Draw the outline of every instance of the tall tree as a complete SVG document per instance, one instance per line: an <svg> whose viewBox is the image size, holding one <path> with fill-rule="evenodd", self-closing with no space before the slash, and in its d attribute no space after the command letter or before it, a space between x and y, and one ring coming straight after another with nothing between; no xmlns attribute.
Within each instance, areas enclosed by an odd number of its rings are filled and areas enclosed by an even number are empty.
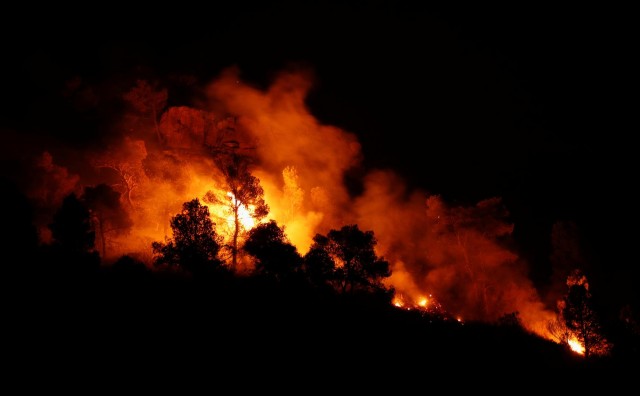
<svg viewBox="0 0 640 396"><path fill-rule="evenodd" d="M93 250L95 245L95 234L91 222L91 215L88 209L75 193L71 193L64 198L61 206L53 216L53 220L49 227L52 233L53 244L59 246L65 250L71 252L85 252Z"/></svg>
<svg viewBox="0 0 640 396"><path fill-rule="evenodd" d="M64 198L61 206L56 212L53 217L53 222L49 225L52 235L52 242L53 252L57 259L71 271L75 271L77 275L81 275L89 271L95 270L99 265L99 255L95 248L95 233L93 230L90 211L76 195L75 193L71 193Z"/></svg>
<svg viewBox="0 0 640 396"><path fill-rule="evenodd" d="M567 284L569 289L566 295L560 303L560 312L567 328L577 339L584 349L584 354L586 358L597 355L604 355L608 354L611 346L602 333L602 329L591 299L592 298L586 276L579 270L574 270L567 279Z"/></svg>
<svg viewBox="0 0 640 396"><path fill-rule="evenodd" d="M82 199L90 211L94 226L95 231L100 244L100 248L103 260L107 257L107 242L112 239L115 233L125 233L129 231L133 223L128 213L122 205L120 198L121 194L109 185L105 184L98 184L98 185L85 187Z"/></svg>
<svg viewBox="0 0 640 396"><path fill-rule="evenodd" d="M281 281L287 280L299 273L302 265L302 258L297 251L296 247L290 243L285 234L284 227L279 227L274 219L268 222L259 224L248 232L248 236L243 247L246 252L255 258L256 262L255 266L255 270L258 274Z"/></svg>
<svg viewBox="0 0 640 396"><path fill-rule="evenodd" d="M114 173L117 179L112 185L116 189L121 193L130 207L134 208L134 193L146 179L145 168L144 170L143 162L147 156L147 152L144 141L140 140L135 140L125 137L121 145L111 147L101 154L94 157L91 161L93 166L99 169L106 169Z"/></svg>
<svg viewBox="0 0 640 396"><path fill-rule="evenodd" d="M303 271L311 285L319 288L332 287L337 280L335 264L329 252L329 239L325 236L320 234L316 234L313 239L313 243L308 252L303 257Z"/></svg>
<svg viewBox="0 0 640 396"><path fill-rule="evenodd" d="M341 293L360 291L381 292L390 291L383 285L383 280L391 275L390 264L383 258L376 255L375 248L377 241L373 231L361 231L357 225L345 225L340 230L332 229L326 236L316 235L310 251L306 256L307 260L313 257L330 257L333 262L333 274L337 282L336 286Z"/></svg>
<svg viewBox="0 0 640 396"><path fill-rule="evenodd" d="M133 87L123 95L123 99L132 105L134 109L143 115L151 118L153 122L155 132L159 143L164 143L160 131L159 122L160 116L163 110L167 105L168 93L167 89L159 89L156 84L150 84L147 80L138 79Z"/></svg>
<svg viewBox="0 0 640 396"><path fill-rule="evenodd" d="M237 270L240 240L246 232L248 227L242 221L242 216L248 216L257 223L269 214L269 208L264 199L264 191L258 178L251 174L249 168L250 162L249 158L235 153L227 155L222 155L217 158L217 164L224 178L224 194L218 194L210 190L205 196L205 201L212 204L223 205L233 220L231 242L227 245L231 251L232 269Z"/></svg>
<svg viewBox="0 0 640 396"><path fill-rule="evenodd" d="M218 256L221 245L221 237L215 232L215 223L211 220L208 207L200 203L200 199L196 198L183 204L182 212L172 217L170 222L173 233L173 238L164 243L156 241L152 243L152 248L155 255L154 260L155 265L160 266L164 265L181 268L195 275L202 275L216 273L223 273L226 269Z"/></svg>

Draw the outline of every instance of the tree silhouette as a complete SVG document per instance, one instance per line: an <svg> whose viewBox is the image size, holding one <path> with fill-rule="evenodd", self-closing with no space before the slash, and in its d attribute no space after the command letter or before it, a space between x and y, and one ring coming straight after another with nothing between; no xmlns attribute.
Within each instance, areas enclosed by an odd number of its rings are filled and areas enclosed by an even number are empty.
<svg viewBox="0 0 640 396"><path fill-rule="evenodd" d="M119 191L126 200L130 208L134 208L134 193L146 179L145 168L144 170L143 162L147 156L147 152L144 141L140 140L134 140L126 137L120 146L115 147L111 147L103 153L94 157L91 161L93 166L99 169L105 169L110 171L117 177L117 181L111 185Z"/></svg>
<svg viewBox="0 0 640 396"><path fill-rule="evenodd" d="M140 260L130 255L123 255L117 259L114 263L111 268L112 272L119 276L123 278L138 280L141 278L149 276L151 272L144 263Z"/></svg>
<svg viewBox="0 0 640 396"><path fill-rule="evenodd" d="M152 242L152 248L155 255L154 260L155 265L181 268L194 275L201 275L225 272L226 269L218 256L220 250L221 238L215 231L215 224L211 220L208 207L200 203L200 199L196 198L183 204L182 212L172 217L170 222L174 237L165 243L157 242Z"/></svg>
<svg viewBox="0 0 640 396"><path fill-rule="evenodd" d="M98 252L94 250L95 242L95 233L93 230L90 211L76 195L75 193L71 193L64 198L61 206L53 216L53 220L49 227L52 233L52 247L57 259L68 265L68 269L72 271L76 271L78 275L94 270L98 267L100 262Z"/></svg>
<svg viewBox="0 0 640 396"><path fill-rule="evenodd" d="M98 185L85 187L82 198L88 208L89 208L94 225L94 229L97 233L98 238L103 259L107 257L107 241L115 232L125 233L129 231L133 223L128 213L123 207L120 200L121 194L110 186L106 184L98 184Z"/></svg>
<svg viewBox="0 0 640 396"><path fill-rule="evenodd" d="M204 198L207 203L223 205L233 219L231 244L227 245L231 252L233 270L237 270L240 239L246 231L246 227L240 219L243 211L257 223L269 213L269 208L264 199L264 191L260 184L260 180L249 172L249 158L233 153L228 155L222 155L217 158L217 164L223 175L225 192L217 195L214 191L208 191Z"/></svg>
<svg viewBox="0 0 640 396"><path fill-rule="evenodd" d="M569 288L568 292L560 303L560 312L567 328L577 339L581 344L584 349L584 356L588 358L595 355L604 355L608 354L611 346L602 334L602 331L596 311L594 310L588 283L585 275L579 270L574 270L569 276L567 280L567 284Z"/></svg>
<svg viewBox="0 0 640 396"><path fill-rule="evenodd" d="M305 275L312 286L323 288L327 286L332 287L337 280L335 268L335 264L329 252L329 239L325 236L317 233L313 240L313 244L303 258L303 266Z"/></svg>
<svg viewBox="0 0 640 396"><path fill-rule="evenodd" d="M137 80L136 85L123 95L123 99L132 105L137 111L145 116L150 117L153 121L156 134L159 143L164 143L160 132L159 121L160 114L167 104L168 94L167 89L159 89L154 85L152 86L147 80Z"/></svg>
<svg viewBox="0 0 640 396"><path fill-rule="evenodd" d="M290 279L301 269L302 263L302 258L297 251L297 248L289 242L285 234L284 229L278 226L275 220L270 220L269 222L260 224L249 231L247 239L243 247L245 251L256 259L255 270L257 274L266 276L280 281Z"/></svg>
<svg viewBox="0 0 640 396"><path fill-rule="evenodd" d="M65 250L71 252L86 252L92 250L95 244L95 234L91 222L91 213L76 195L75 193L71 193L64 198L61 206L53 216L53 220L49 227L52 233L53 244L59 246Z"/></svg>
<svg viewBox="0 0 640 396"><path fill-rule="evenodd" d="M309 252L305 255L306 267L311 268L321 274L323 273L334 279L334 283L340 293L352 293L357 291L384 292L391 291L382 284L383 279L391 276L391 270L388 262L382 258L377 256L375 252L376 239L373 231L361 231L357 225L347 225L338 230L332 229L326 236L316 235ZM325 259L330 258L333 263L333 271L329 272L329 264Z"/></svg>

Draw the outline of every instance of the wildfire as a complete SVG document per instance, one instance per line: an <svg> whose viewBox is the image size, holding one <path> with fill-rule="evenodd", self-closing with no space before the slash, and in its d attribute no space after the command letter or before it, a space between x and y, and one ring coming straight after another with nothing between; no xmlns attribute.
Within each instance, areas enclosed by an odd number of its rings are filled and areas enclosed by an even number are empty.
<svg viewBox="0 0 640 396"><path fill-rule="evenodd" d="M411 301L407 301L405 296L401 294L397 294L392 301L393 305L399 308L403 308L407 310L410 310L414 308L419 309L423 309L423 310L427 308L428 300L427 298L422 296L418 298L415 302Z"/></svg>
<svg viewBox="0 0 640 396"><path fill-rule="evenodd" d="M230 198L233 205L238 205L238 219L243 228L247 230L251 229L257 224L251 213L253 209L252 205L247 206L241 202L237 201L232 193L217 190L213 193L222 201L220 197L225 195ZM214 218L222 220L226 223L224 227L217 231L227 234L225 233L232 233L235 223L234 212L224 205L207 202L206 200L202 203L209 208L210 212Z"/></svg>
<svg viewBox="0 0 640 396"><path fill-rule="evenodd" d="M568 344L571 350L581 355L584 355L585 351L585 349L583 345L579 342L575 336L573 336L568 340Z"/></svg>
<svg viewBox="0 0 640 396"><path fill-rule="evenodd" d="M416 298L408 297L398 292L393 298L392 303L395 307L407 310L416 310L425 315L442 318L443 320L454 319L460 323L462 323L462 319L459 317L452 317L432 295L427 296L421 295Z"/></svg>
<svg viewBox="0 0 640 396"><path fill-rule="evenodd" d="M451 205L439 196L409 190L400 177L390 171L373 171L364 175L361 195L352 199L343 182L346 170L360 164L362 152L356 134L319 122L309 112L304 99L311 85L306 73L282 73L264 92L241 82L236 70L228 70L209 84L206 91L213 106L211 111L179 106L168 107L159 119L159 125L145 124L149 114L128 114L120 121L126 126L123 130L141 130L121 141L113 140L113 147L103 152L85 153L100 159L95 166L114 170L107 175L96 173L96 180L117 184L123 195L123 209L132 217L133 225L127 232L111 227L105 235L106 259L115 259L127 252L139 252L141 257L149 257L151 242L166 239L170 232L170 218L180 210L181 203L201 197L216 225L216 232L228 239L237 235L236 219L244 231L254 228L259 221L252 216L255 208L240 201L229 191L220 175L211 176L215 165L209 152L202 152L202 143L221 148L214 153L242 150L245 146L252 148L252 173L258 176L270 209L268 216L287 228L287 235L302 255L307 251L316 233L339 228L348 222L376 232L380 254L394 264L389 282L398 292L392 303L395 307L462 323L461 317L450 314L442 307L453 308L468 321L490 319L502 312L520 312L527 328L540 328L535 332L543 335L548 312L538 297L537 292L514 264L520 262L516 254L504 248L500 241L511 234L513 227L499 198L489 198L472 205ZM46 237L49 213L59 206L65 195L94 180L78 176L77 171L56 163L57 156L47 153L36 165L38 175L28 193L39 209L38 226ZM231 121L212 109L218 108L240 116ZM491 288L492 292L479 304L478 291ZM580 343L571 340L572 349L584 354ZM163 143L160 151L157 142L161 134ZM86 166L75 159L72 166ZM468 273L475 274L470 284ZM426 272L422 263L430 263Z"/></svg>
<svg viewBox="0 0 640 396"><path fill-rule="evenodd" d="M238 215L240 223L242 224L244 228L249 229L253 228L255 224L255 219L250 215L251 209L251 204L249 208L242 203L240 203L238 211ZM227 195L232 199L232 200L236 205L238 202L232 193L228 191ZM228 224L233 224L234 220L233 214L227 217Z"/></svg>

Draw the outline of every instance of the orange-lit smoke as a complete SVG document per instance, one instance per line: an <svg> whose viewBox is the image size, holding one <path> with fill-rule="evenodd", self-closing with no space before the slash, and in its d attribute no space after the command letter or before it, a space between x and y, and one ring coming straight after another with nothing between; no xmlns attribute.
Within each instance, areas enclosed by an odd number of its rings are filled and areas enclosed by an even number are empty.
<svg viewBox="0 0 640 396"><path fill-rule="evenodd" d="M364 180L364 194L352 198L343 182L345 172L360 164L361 156L360 144L354 134L317 121L304 102L312 83L312 75L305 71L282 72L265 92L242 82L235 68L224 72L207 87L208 100L201 110L172 107L165 111L161 127L165 139L164 146L154 141L155 133L137 133L114 142L110 152L90 153L91 158L105 156L116 159L137 175L137 184L131 194L131 213L135 224L129 235L113 238L117 254L135 252L140 257L149 257L151 242L172 236L168 220L180 210L182 203L195 197L202 199L208 191L225 194L223 179L214 165L212 147L242 150L255 158L254 175L260 179L270 211L268 218L276 220L301 254L306 253L316 233L324 233L348 224L358 224L361 229L373 231L378 241L377 252L392 264L392 276L387 283L415 304L432 295L452 314L468 320L495 321L503 315L518 312L524 326L544 336L547 322L555 315L546 309L526 273L526 265L507 244L513 228L499 198L490 198L470 206L451 206L438 196L419 191L408 191L401 177L389 170L371 170ZM228 214L210 205L213 219L222 234L226 233ZM123 152L140 153L144 147L147 156L122 157ZM132 144L140 150L123 150L125 146ZM230 127L228 113L235 117Z"/></svg>
<svg viewBox="0 0 640 396"><path fill-rule="evenodd" d="M499 198L486 199L470 207L447 205L441 198L418 191L408 191L400 177L390 171L373 171L366 177L364 194L354 201L354 210L357 214L357 222L362 228L375 230L380 253L394 265L390 282L397 290L409 296L417 304L424 295L432 294L453 314L467 320L496 321L504 314L517 312L524 325L531 331L547 336L546 323L554 317L554 313L546 309L533 285L526 275L527 267L506 245L513 228Z"/></svg>
<svg viewBox="0 0 640 396"><path fill-rule="evenodd" d="M261 166L254 173L261 180L271 212L271 217L286 227L287 235L302 254L307 251L313 236L318 230L324 232L342 222L349 221L342 216L348 212L350 203L347 191L342 182L345 172L361 160L360 145L355 135L331 126L321 124L310 112L304 101L311 86L309 73L303 72L282 73L265 92L240 83L237 69L230 69L208 87L212 107L234 114L240 114L237 127L249 135L249 145L255 145L255 152Z"/></svg>

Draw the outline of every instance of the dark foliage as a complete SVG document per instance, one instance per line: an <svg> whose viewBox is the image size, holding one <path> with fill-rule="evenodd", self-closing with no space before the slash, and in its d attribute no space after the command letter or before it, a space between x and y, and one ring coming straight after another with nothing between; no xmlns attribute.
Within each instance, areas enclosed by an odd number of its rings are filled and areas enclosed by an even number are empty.
<svg viewBox="0 0 640 396"><path fill-rule="evenodd" d="M90 211L86 206L75 194L72 193L65 197L60 208L55 213L52 222L49 226L53 240L51 245L43 247L52 262L49 269L54 272L58 271L65 277L69 279L77 277L81 278L98 270L100 263L99 253L95 249L95 232L92 224Z"/></svg>
<svg viewBox="0 0 640 396"><path fill-rule="evenodd" d="M245 242L243 247L246 252L255 258L255 268L256 274L268 277L280 281L286 281L299 276L302 269L302 258L298 252L296 247L289 242L285 234L284 228L279 227L273 219L268 222L260 224L249 231L247 240Z"/></svg>
<svg viewBox="0 0 640 396"><path fill-rule="evenodd" d="M332 284L341 294L363 292L381 295L391 295L393 290L387 289L382 281L391 275L390 264L383 258L377 256L374 249L377 242L373 231L361 231L357 225L347 225L338 230L333 229L325 236L319 234L314 237L314 242L305 257L305 266L313 283L321 282Z"/></svg>
<svg viewBox="0 0 640 396"><path fill-rule="evenodd" d="M184 203L181 213L174 216L170 222L173 233L173 238L167 242L153 242L152 246L155 257L155 266L179 267L196 276L202 276L225 272L226 269L218 256L221 244L221 237L215 232L215 225L210 217L208 207L201 204L197 197L192 200Z"/></svg>
<svg viewBox="0 0 640 396"><path fill-rule="evenodd" d="M53 244L68 252L86 252L94 249L95 239L95 233L91 224L91 215L89 210L75 194L71 194L64 198L61 208L55 214L52 222L49 227L52 233Z"/></svg>

